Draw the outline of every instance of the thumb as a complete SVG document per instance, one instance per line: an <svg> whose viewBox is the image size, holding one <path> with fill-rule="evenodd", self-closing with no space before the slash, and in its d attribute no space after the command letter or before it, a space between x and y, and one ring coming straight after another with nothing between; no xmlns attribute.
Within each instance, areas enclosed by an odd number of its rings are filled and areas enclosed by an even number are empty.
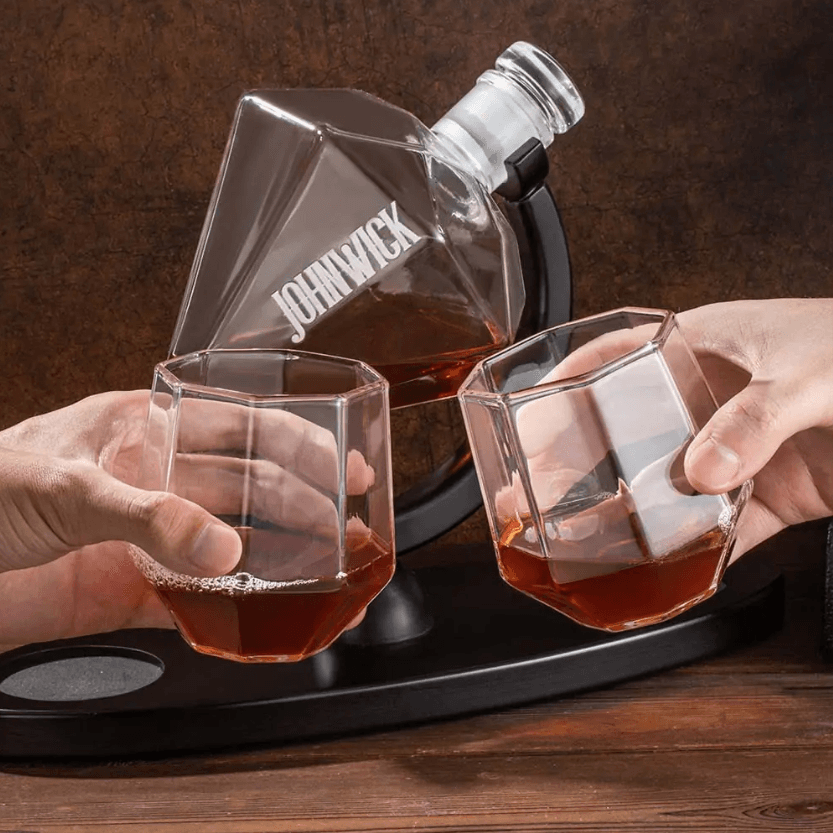
<svg viewBox="0 0 833 833"><path fill-rule="evenodd" d="M114 537L136 545L165 567L177 572L198 576L215 576L231 572L239 561L242 551L242 541L236 531L199 506L173 494L162 492L143 492L120 483L118 487L128 489L115 507L117 514L114 518ZM121 506L128 506L127 514L121 514Z"/></svg>
<svg viewBox="0 0 833 833"><path fill-rule="evenodd" d="M685 474L691 485L700 492L714 494L732 490L759 472L769 461L784 442L796 433L812 426L816 421L813 397L807 395L807 390L790 389L774 381L754 379L718 410L691 443L685 456Z"/></svg>
<svg viewBox="0 0 833 833"><path fill-rule="evenodd" d="M93 464L76 464L62 470L60 474L38 479L36 488L27 490L37 524L28 524L33 528L46 526L47 532L38 536L43 540L53 539L52 550L70 551L86 545L112 540L126 541L140 548L162 565L177 572L200 576L216 575L228 572L238 563L242 549L241 539L232 528L218 520L203 508L171 493L141 490L118 480Z"/></svg>

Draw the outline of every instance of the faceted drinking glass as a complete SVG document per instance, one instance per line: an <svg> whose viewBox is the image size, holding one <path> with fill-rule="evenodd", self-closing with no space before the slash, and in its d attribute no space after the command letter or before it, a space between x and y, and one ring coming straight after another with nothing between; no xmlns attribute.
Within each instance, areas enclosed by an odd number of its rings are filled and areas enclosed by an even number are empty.
<svg viewBox="0 0 833 833"><path fill-rule="evenodd" d="M182 636L198 651L240 661L295 661L309 656L330 645L391 579L395 564L391 477L388 384L378 373L360 362L288 350L220 350L195 351L156 366L143 451L141 485L145 488L172 492L199 504L236 529L243 542L243 556L232 573L214 578L197 578L170 571L140 551L133 551L136 563L170 611Z"/></svg>
<svg viewBox="0 0 833 833"><path fill-rule="evenodd" d="M738 517L751 491L751 482L727 494L707 495L695 492L683 475L683 458L690 441L716 410L716 402L671 312L645 309L623 309L558 326L525 340L480 362L460 388L459 397L488 515L501 575L508 584L583 624L613 632L667 620L714 594L729 559Z"/></svg>

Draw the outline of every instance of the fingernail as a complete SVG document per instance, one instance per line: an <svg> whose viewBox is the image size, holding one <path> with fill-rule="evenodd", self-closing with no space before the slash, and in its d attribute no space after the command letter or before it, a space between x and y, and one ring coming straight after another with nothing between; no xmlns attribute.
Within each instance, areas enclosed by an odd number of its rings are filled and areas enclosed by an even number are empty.
<svg viewBox="0 0 833 833"><path fill-rule="evenodd" d="M352 449L348 452L347 465L347 484L348 494L354 495L363 494L375 484L375 471L365 460L362 454L357 449Z"/></svg>
<svg viewBox="0 0 833 833"><path fill-rule="evenodd" d="M218 523L211 523L204 527L194 543L189 560L199 571L209 575L219 575L230 572L238 562L242 548L242 543L240 537L231 527Z"/></svg>
<svg viewBox="0 0 833 833"><path fill-rule="evenodd" d="M730 449L709 438L693 451L689 459L689 468L701 483L706 484L715 491L724 491L733 486L741 467L741 461L737 454Z"/></svg>

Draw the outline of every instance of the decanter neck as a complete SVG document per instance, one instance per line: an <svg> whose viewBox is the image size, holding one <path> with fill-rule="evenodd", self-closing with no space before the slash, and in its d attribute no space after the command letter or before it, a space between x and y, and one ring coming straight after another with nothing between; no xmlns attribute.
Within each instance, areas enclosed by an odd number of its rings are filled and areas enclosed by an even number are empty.
<svg viewBox="0 0 833 833"><path fill-rule="evenodd" d="M547 53L525 42L517 42L500 55L494 68L484 72L478 79L473 89L433 126L432 131L457 163L464 166L492 192L507 180L505 161L530 139L538 139L546 147L552 143L555 134L564 133L579 121L584 113L584 102L564 69Z"/></svg>

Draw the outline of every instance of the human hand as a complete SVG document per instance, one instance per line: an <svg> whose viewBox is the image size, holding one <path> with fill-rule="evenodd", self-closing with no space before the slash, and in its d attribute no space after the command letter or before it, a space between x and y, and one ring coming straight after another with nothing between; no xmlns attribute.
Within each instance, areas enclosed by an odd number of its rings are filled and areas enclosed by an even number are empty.
<svg viewBox="0 0 833 833"><path fill-rule="evenodd" d="M232 570L242 554L239 535L204 509L179 495L135 488L149 403L147 390L96 395L53 413L38 416L0 432L0 638L0 645L18 644L129 627L171 627L170 617L132 561L128 545L136 546L173 571L202 576L219 575ZM262 466L265 478L283 478L282 500L269 508L275 518L287 517L298 528L321 517L306 493L293 492L291 474L280 466ZM281 438L281 453L297 460L318 454L323 464L319 478L328 484L328 439L300 424L286 426ZM351 458L348 470L356 490L373 477L361 459ZM222 493L222 484L216 484L215 496Z"/></svg>
<svg viewBox="0 0 833 833"><path fill-rule="evenodd" d="M738 526L733 559L788 526L833 515L833 299L777 299L773 300L728 302L693 309L677 315L678 323L701 366L720 407L691 444L685 458L685 475L694 487L707 494L727 491L754 477L754 492Z"/></svg>
<svg viewBox="0 0 833 833"><path fill-rule="evenodd" d="M833 515L833 300L782 299L723 303L690 310L676 316L681 332L694 353L720 407L690 444L674 485L680 489L692 488L706 495L730 491L754 477L754 492L737 526L733 560L786 526ZM581 403L564 396L542 399L523 408L518 417L519 438L526 458L530 487L540 508L553 506L605 456L606 447L597 432L581 428ZM646 366L640 370L636 365L614 397L617 421L632 442L655 435L674 407ZM540 384L572 378L639 347L653 335L654 327L640 327L602 336L566 358ZM498 496L497 508L526 507L523 489L519 481ZM604 531L577 516L577 530L562 529L564 535L604 537ZM650 496L658 505L669 506L670 494Z"/></svg>
<svg viewBox="0 0 833 833"><path fill-rule="evenodd" d="M170 491L203 507L217 517L242 529L256 528L269 533L270 546L253 546L249 537L238 569L265 580L285 581L335 575L342 570L342 557L369 540L371 531L354 512L348 519L349 543L341 541L339 450L334 426L326 427L320 411L303 411L309 418L280 407L253 407L231 399L182 397L173 408L167 396L157 395L150 408L140 487ZM356 448L346 450L346 475L344 485L347 497L363 496L375 482L375 473ZM157 567L140 553L137 566L150 578L159 580ZM352 501L357 508L364 501Z"/></svg>

